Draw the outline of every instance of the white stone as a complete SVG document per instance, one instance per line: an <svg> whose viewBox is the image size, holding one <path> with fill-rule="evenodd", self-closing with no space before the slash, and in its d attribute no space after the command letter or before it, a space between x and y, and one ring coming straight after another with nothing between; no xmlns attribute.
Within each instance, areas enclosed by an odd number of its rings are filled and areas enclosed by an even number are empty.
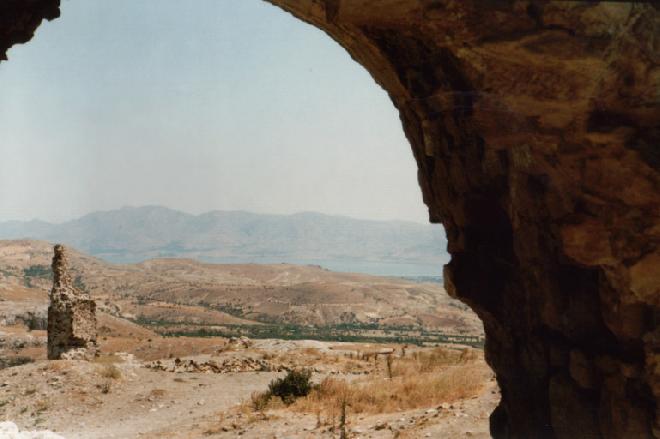
<svg viewBox="0 0 660 439"><path fill-rule="evenodd" d="M62 436L47 430L37 431L20 431L16 424L12 422L0 422L0 438L5 439L67 439Z"/></svg>

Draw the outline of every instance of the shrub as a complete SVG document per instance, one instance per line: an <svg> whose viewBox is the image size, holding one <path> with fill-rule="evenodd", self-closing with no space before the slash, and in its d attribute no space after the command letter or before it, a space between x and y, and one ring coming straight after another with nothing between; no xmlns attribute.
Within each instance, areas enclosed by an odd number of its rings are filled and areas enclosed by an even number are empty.
<svg viewBox="0 0 660 439"><path fill-rule="evenodd" d="M98 386L103 394L107 394L110 393L111 388L112 384L110 380L107 380Z"/></svg>
<svg viewBox="0 0 660 439"><path fill-rule="evenodd" d="M102 377L112 379L117 379L121 378L121 372L119 368L112 364L107 364L102 367L101 372L102 373L100 373Z"/></svg>
<svg viewBox="0 0 660 439"><path fill-rule="evenodd" d="M280 397L284 403L289 404L293 403L296 398L307 396L314 388L311 378L312 372L308 369L304 369L302 370L295 370L289 371L285 377L274 380L269 384L268 395Z"/></svg>
<svg viewBox="0 0 660 439"><path fill-rule="evenodd" d="M52 278L52 268L47 265L34 265L24 269L24 277L36 277L50 279Z"/></svg>
<svg viewBox="0 0 660 439"><path fill-rule="evenodd" d="M254 392L251 396L251 406L254 411L262 412L268 407L270 400L271 396L269 392Z"/></svg>

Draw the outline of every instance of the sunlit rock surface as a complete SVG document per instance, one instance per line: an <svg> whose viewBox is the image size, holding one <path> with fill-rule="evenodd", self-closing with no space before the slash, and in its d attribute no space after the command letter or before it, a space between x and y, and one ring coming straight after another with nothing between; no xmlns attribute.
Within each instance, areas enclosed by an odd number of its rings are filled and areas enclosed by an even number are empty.
<svg viewBox="0 0 660 439"><path fill-rule="evenodd" d="M49 296L48 319L48 359L79 359L88 360L94 358L97 352L96 345L96 308L95 303L88 294L74 287L68 271L68 265L64 247L60 245L55 245L52 265L53 277L53 287Z"/></svg>
<svg viewBox="0 0 660 439"><path fill-rule="evenodd" d="M484 321L487 337L486 354L502 388L502 402L490 419L494 437L619 438L660 437L660 332L657 327L660 293L660 161L658 124L660 79L658 46L660 15L656 6L647 4L484 0L381 0L377 7L369 0L271 0L275 4L328 33L374 76L396 105L419 168L419 181L432 221L446 225L452 262L444 269L448 290L472 306ZM58 1L5 2L0 23L0 48L26 40L36 25L35 17L53 18Z"/></svg>

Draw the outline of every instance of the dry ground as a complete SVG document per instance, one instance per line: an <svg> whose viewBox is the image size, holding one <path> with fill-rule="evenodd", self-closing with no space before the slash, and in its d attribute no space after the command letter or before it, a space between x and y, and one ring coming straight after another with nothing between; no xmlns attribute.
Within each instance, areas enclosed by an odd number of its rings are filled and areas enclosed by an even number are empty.
<svg viewBox="0 0 660 439"><path fill-rule="evenodd" d="M0 420L12 421L27 430L52 430L68 438L246 438L339 438L340 401L347 400L346 430L350 438L488 437L488 416L500 397L481 351L459 346L446 346L440 350L397 345L276 340L253 340L248 348L219 337L187 337L165 338L124 318L112 301L100 304L98 316L98 341L102 355L95 361L46 361L46 332L40 327L29 331L26 324L44 325L47 279L35 279L27 288L24 279L10 273L22 273L25 268L49 263L49 246L35 249L31 242L0 246L0 279L0 363ZM318 276L318 281L336 282L336 275L316 268L275 266L261 268L253 266L217 267L183 261L153 261L143 266L110 266L83 255L72 258L83 270L96 292L95 298L104 297L101 281L127 293L138 286L158 289L165 281L178 285L165 293L178 295L194 285L191 298L203 293L210 284L234 282L244 286L224 293L262 295L263 281L280 285L280 294L288 300L315 300L322 296L336 298L340 309L353 297L360 297L376 307L382 317L398 318L389 302L373 301L374 296L403 300L421 294L420 310L426 299L438 305L434 315L443 317L442 309L472 328L472 316L433 297L434 287L389 280L375 287L372 281L357 275L346 275L339 290L332 290L329 283L313 295L308 288L290 289L297 282L309 283L309 275ZM267 389L270 382L292 368L311 368L318 390L289 406L274 400L264 407L254 408L253 397ZM190 318L233 318L191 306L163 301L151 301L151 312L175 315L180 312ZM291 311L293 305L267 302L270 313L280 306ZM124 299L129 311L142 307L131 298ZM203 372L209 364L219 365L223 373ZM230 370L251 370L248 365L261 365L265 371L226 372ZM29 359L30 363L3 368L7 361L18 363ZM193 363L188 372L174 366ZM245 287L246 281L260 286L255 290ZM321 317L334 319L335 311ZM159 360L162 367L149 367ZM387 355L394 359L388 368Z"/></svg>
<svg viewBox="0 0 660 439"><path fill-rule="evenodd" d="M283 372L246 372L224 373L171 372L143 367L151 362L136 358L130 354L103 355L93 362L39 360L32 363L0 370L0 418L15 421L22 429L48 429L69 438L201 438L211 437L286 438L339 437L339 412L336 405L338 394L348 391L355 399L349 403L347 421L348 437L487 437L487 417L498 400L497 389L480 351L450 347L440 350L408 348L405 358L396 358L393 363L393 379L389 378L387 363L383 354L373 361L373 353L390 351L391 346L272 340L260 340L247 350L230 345L219 353L186 356L181 360L198 362L255 357L276 365L309 367L316 371L312 378L324 388L288 407L276 401L264 410L254 410L251 396L264 391L274 378L283 376ZM434 355L444 356L430 363L424 359ZM223 346L226 340L216 339L216 346ZM400 347L395 347L396 356L400 356Z"/></svg>

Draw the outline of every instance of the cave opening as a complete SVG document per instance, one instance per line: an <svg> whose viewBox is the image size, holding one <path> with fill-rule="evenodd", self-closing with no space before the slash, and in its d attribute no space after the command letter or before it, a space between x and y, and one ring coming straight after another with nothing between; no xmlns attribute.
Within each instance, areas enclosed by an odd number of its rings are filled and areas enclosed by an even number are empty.
<svg viewBox="0 0 660 439"><path fill-rule="evenodd" d="M376 10L364 2L272 0L277 5L331 35L387 91L398 111L418 166L418 179L432 221L445 224L452 261L445 267L444 280L450 293L470 304L483 320L487 336L486 353L502 390L502 401L491 417L491 433L496 437L599 438L658 437L658 339L657 320L660 277L660 211L660 178L651 145L657 144L657 38L658 11L652 4L613 2L569 2L387 1ZM17 9L25 27L5 34L10 44L27 41L42 17L56 18L58 1L52 0Z"/></svg>
<svg viewBox="0 0 660 439"><path fill-rule="evenodd" d="M295 328L299 335L273 329L275 335L385 343L412 342L411 348L401 348L401 365L373 357L374 367L409 374L403 363L412 362L416 344L443 346L467 372L454 379L459 394L483 393L488 401L471 430L488 431L487 415L500 399L490 369L483 361L483 327L477 315L442 290L442 266L448 262L446 235L440 224L430 226L416 176L415 163L391 100L369 74L326 34L265 3L205 3L206 14L184 14L175 3L131 2L132 14L103 2L69 2L61 5L62 18L40 27L31 45L12 47L0 76L0 92L7 98L0 107L0 129L6 133L2 178L23 189L6 194L3 222L38 217L37 227L0 227L0 239L32 238L62 243L108 262L158 267L151 259L172 258L172 271L197 269L177 265L176 259L193 258L206 263L319 266L339 273L337 283L348 283L351 289L337 291L301 282L272 294L297 294L283 320L264 306L257 322ZM107 315L128 319L148 329L179 336L239 335L232 330L203 327L223 312L238 322L249 321L242 301L216 302L210 292L190 284L190 297L175 297L179 279L162 288L141 292L129 278L117 298L99 294L102 286L83 261L83 272L73 266L76 288L97 295L101 351L116 343ZM298 254L264 246L257 253L237 254L222 250L233 245L229 239L210 239L195 247L180 229L167 224L201 227L221 220L257 240L273 239L250 211L267 215L282 237L273 244L285 247L285 239L304 247ZM316 316L296 315L292 308L305 305L320 295L352 295L366 303L352 303L340 313L332 310L343 302L315 305ZM26 286L45 288L47 265L34 260ZM446 378L427 364L419 373L439 382ZM333 223L326 237L316 235L315 223ZM446 401L440 392L424 402L438 405ZM139 294L132 302L124 300L134 288ZM180 317L171 317L174 305L181 305ZM469 106L464 95L458 97L460 109ZM476 358L461 352L469 346L475 349ZM260 338L270 330L247 332ZM407 309L417 300L419 311ZM215 208L234 212L204 212ZM41 252L38 242L30 252ZM382 277L373 280L359 273Z"/></svg>

